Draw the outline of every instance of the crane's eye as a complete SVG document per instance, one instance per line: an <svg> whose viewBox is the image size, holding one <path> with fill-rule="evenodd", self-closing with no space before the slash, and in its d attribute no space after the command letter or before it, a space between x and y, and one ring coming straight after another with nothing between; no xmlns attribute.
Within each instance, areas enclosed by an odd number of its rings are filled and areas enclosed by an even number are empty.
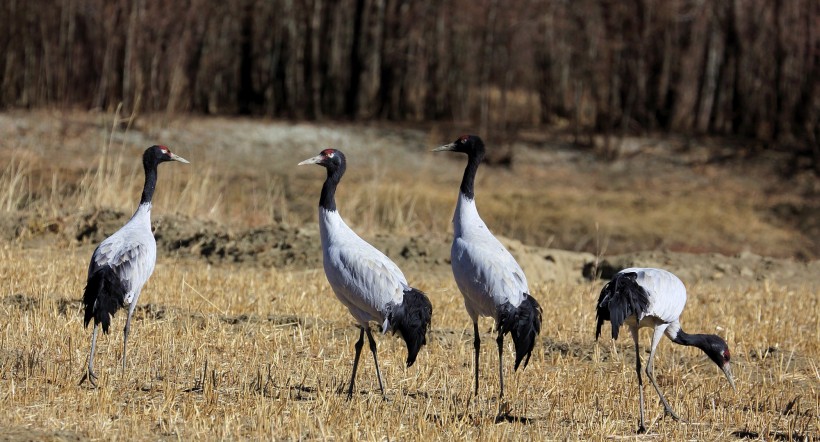
<svg viewBox="0 0 820 442"><path fill-rule="evenodd" d="M723 353L723 355L724 361L728 362L730 361L731 355L729 349L725 349Z"/></svg>
<svg viewBox="0 0 820 442"><path fill-rule="evenodd" d="M469 137L466 135L464 135L459 138L459 142L463 144L467 142Z"/></svg>

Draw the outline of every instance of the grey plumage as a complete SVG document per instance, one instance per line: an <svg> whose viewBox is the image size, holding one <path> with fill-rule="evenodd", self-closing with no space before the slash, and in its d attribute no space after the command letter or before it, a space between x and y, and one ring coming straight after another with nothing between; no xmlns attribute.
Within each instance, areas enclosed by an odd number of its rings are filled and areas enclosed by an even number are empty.
<svg viewBox="0 0 820 442"><path fill-rule="evenodd" d="M685 306L687 295L683 283L674 275L666 270L651 268L629 268L619 272L603 287L596 305L596 340L600 335L602 326L605 321L611 321L613 339L617 339L618 331L622 324L628 326L635 346L636 372L638 378L640 413L638 433L646 432L644 417L644 401L639 344L639 328L648 327L653 329L650 353L646 367L646 372L664 407L666 413L675 419L679 419L662 393L654 377L653 363L655 354L661 339L664 334L675 343L681 345L698 347L722 370L733 389L735 388L731 370L729 348L725 341L717 335L687 334L681 329L680 316Z"/></svg>
<svg viewBox="0 0 820 442"><path fill-rule="evenodd" d="M104 334L108 333L111 319L120 308L129 308L123 335L123 345L122 368L126 369L126 351L131 319L143 286L153 272L156 260L156 242L152 233L150 220L151 204L157 181L157 167L159 163L172 160L187 163L188 161L170 152L167 147L156 145L148 148L143 154L142 160L145 173L145 181L139 205L133 216L123 227L100 243L93 253L88 270L87 282L82 299L85 307L84 322L85 327L93 320L92 342L87 369L80 383L88 379L95 387L97 376L93 370L93 364L98 326L102 327Z"/></svg>
<svg viewBox="0 0 820 442"><path fill-rule="evenodd" d="M366 335L374 361L380 389L384 396L384 390L377 357L376 344L370 329L370 322L378 322L384 332L391 331L400 334L407 346L408 354L406 363L408 367L414 363L421 347L426 344L426 334L429 330L432 314L432 304L423 292L409 285L404 275L395 263L374 247L362 239L344 222L336 208L335 191L346 169L346 160L343 152L333 149L325 149L318 155L298 164L318 164L327 169L327 176L322 188L318 212L325 274L336 296L348 309L357 322L360 329L359 339L356 343L353 369L347 398L352 397L361 349Z"/></svg>
<svg viewBox="0 0 820 442"><path fill-rule="evenodd" d="M523 361L526 368L535 345L535 340L541 329L542 311L539 304L531 294L525 274L513 256L490 231L479 215L476 205L474 185L476 172L485 154L483 141L475 135L464 135L453 142L433 150L466 153L468 158L460 187L453 221L454 237L451 249L451 265L457 285L464 298L466 309L473 323L475 391L478 395L479 375L478 371L480 343L478 328L478 317L492 317L496 323L499 360L499 398L504 396L503 372L503 337L509 333L513 340L516 351L515 370Z"/></svg>

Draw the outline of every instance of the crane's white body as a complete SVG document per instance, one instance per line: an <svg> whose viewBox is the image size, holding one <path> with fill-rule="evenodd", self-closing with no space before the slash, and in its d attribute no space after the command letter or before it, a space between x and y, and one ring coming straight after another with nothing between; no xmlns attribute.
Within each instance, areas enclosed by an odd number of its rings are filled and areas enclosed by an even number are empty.
<svg viewBox="0 0 820 442"><path fill-rule="evenodd" d="M635 281L649 294L649 305L645 312L641 313L638 318L630 317L625 322L631 329L635 327L641 328L646 327L654 328L658 336L657 340L653 338L652 350L654 350L662 333L666 333L670 339L675 339L680 328L680 317L686 304L687 296L685 286L679 278L666 270L654 268L627 268L617 273L634 273L638 275Z"/></svg>
<svg viewBox="0 0 820 442"><path fill-rule="evenodd" d="M388 304L397 305L402 304L404 292L410 288L404 275L395 263L374 247L359 237L344 221L336 210L329 210L319 207L319 221L323 255L323 265L328 280L336 296L349 310L362 327L367 327L369 321L374 321L383 324L383 331L387 331L389 325L386 320Z"/></svg>
<svg viewBox="0 0 820 442"><path fill-rule="evenodd" d="M675 343L681 345L699 347L723 371L733 389L735 388L730 365L730 353L727 345L723 339L716 335L688 334L681 329L680 318L686 303L687 296L685 286L679 278L666 270L654 268L628 268L619 272L603 288L597 304L597 319L596 340L600 333L603 322L608 320L613 324L612 336L617 339L617 329L622 323L627 325L635 346L636 372L638 378L640 413L638 433L645 432L643 381L641 375L641 364L639 340L639 329L645 327L653 328L650 352L645 371L664 406L666 414L679 419L662 393L653 373L653 361L658 346L664 334Z"/></svg>
<svg viewBox="0 0 820 442"><path fill-rule="evenodd" d="M107 266L112 268L126 288L125 303L129 305L129 316L137 302L142 288L152 274L155 266L157 249L155 239L151 230L151 203L142 203L132 217L123 227L101 242L92 256L88 273L89 277L100 268Z"/></svg>
<svg viewBox="0 0 820 442"><path fill-rule="evenodd" d="M508 302L514 307L518 307L529 290L525 274L512 255L490 231L479 216L474 199L468 198L460 192L453 220L454 236L451 251L451 262L454 278L465 300L465 306L472 320L476 322L479 316L491 317L497 320L497 306Z"/></svg>
<svg viewBox="0 0 820 442"><path fill-rule="evenodd" d="M154 270L157 253L156 241L151 230L151 204L157 181L157 167L159 163L167 161L189 162L170 151L166 146L154 145L145 150L142 156L142 161L145 177L140 203L131 219L120 229L100 243L93 253L89 266L87 283L83 295L83 302L85 306L84 325L88 325L93 318L94 323L87 369L80 383L87 379L95 386L96 375L93 370L93 365L98 325L102 324L103 331L107 334L110 324L110 320L119 308L128 305L128 314L123 333L122 369L124 373L126 368L126 352L131 320L142 289Z"/></svg>

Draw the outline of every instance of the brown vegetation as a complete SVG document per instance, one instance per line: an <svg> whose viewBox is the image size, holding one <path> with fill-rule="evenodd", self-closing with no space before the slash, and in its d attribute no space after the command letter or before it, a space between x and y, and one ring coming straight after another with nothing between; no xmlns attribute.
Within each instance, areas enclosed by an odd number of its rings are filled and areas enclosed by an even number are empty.
<svg viewBox="0 0 820 442"><path fill-rule="evenodd" d="M389 401L381 400L371 359L363 358L354 399L347 403L344 389L350 373L356 331L343 306L333 297L320 270L286 272L241 266L207 266L200 262L162 257L137 310L127 373L120 371L122 314L117 316L112 334L99 340L97 366L101 389L77 387L87 356L89 331L82 328L79 300L89 248L62 250L0 250L0 278L4 281L0 309L7 319L0 335L0 433L21 438L163 439L167 438L394 439L596 439L634 435L637 419L637 388L633 368L633 350L629 340L593 342L594 304L600 284L535 283L533 289L545 307L543 332L527 369L514 374L506 362L508 399L503 405L495 398L498 382L496 352L491 344L482 348L480 396L470 398L472 345L468 318L451 276L417 271L407 275L430 295L436 312L430 338L413 368L404 369L405 348L391 335L378 336L380 363ZM688 330L721 333L731 345L738 393L733 394L718 370L700 352L663 342L656 363L656 375L669 400L687 423L662 418L663 410L647 387L649 432L670 439L817 438L820 382L817 376L818 322L816 288L787 289L762 285L744 289L690 281L690 301L683 319ZM482 322L482 334L489 331L490 322ZM492 334L486 333L482 340L492 344Z"/></svg>
<svg viewBox="0 0 820 442"><path fill-rule="evenodd" d="M448 265L448 230L463 162L438 158L426 150L453 138L436 127L423 130L385 126L298 124L218 118L162 118L151 114L124 123L106 114L15 112L0 115L0 251L0 401L0 438L21 439L369 439L594 439L632 437L637 426L637 388L630 340L593 342L594 303L602 283L582 279L584 264L597 263L599 272L630 264L668 267L681 275L691 294L683 319L686 330L721 334L731 346L738 393L732 393L719 371L700 352L663 341L654 372L669 401L687 422L667 420L650 387L646 389L649 433L665 439L817 439L820 408L818 270L816 227L817 181L810 172L784 178L775 172L783 159L771 152L762 160L711 162L715 150L694 144L682 150L677 139L642 139L639 154L601 163L595 156L543 138L512 146L516 154L509 167L481 167L476 185L480 211L495 233L525 241L505 240L521 263L544 310L544 329L527 370L514 374L506 361L507 402L497 401L497 362L489 322L484 320L480 396L471 398L472 341L468 318ZM427 292L435 308L431 336L413 368L405 369L402 341L390 335L376 337L389 402L381 401L371 359L363 357L354 400L344 401L356 333L347 311L333 296L320 269L315 212L323 174L318 170L297 170L294 164L330 145L345 150L350 166L338 193L340 212L355 228L399 263L413 284ZM101 389L76 386L86 362L90 331L82 327L80 299L89 257L97 241L117 228L133 211L142 181L139 153L159 139L192 162L190 168L161 168L153 213L160 249L157 269L143 292L129 344L129 371L120 372L122 313L115 318L112 334L99 340L96 363ZM676 254L669 251L725 252L737 256ZM748 252L806 260L763 258ZM550 246L590 253L550 250L536 246Z"/></svg>

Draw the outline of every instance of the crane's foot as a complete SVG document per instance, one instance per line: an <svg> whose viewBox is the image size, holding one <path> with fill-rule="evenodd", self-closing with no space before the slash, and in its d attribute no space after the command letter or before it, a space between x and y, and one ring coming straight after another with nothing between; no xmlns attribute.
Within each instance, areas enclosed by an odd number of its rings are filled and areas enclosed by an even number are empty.
<svg viewBox="0 0 820 442"><path fill-rule="evenodd" d="M509 415L512 409L511 405L506 401L502 400L504 399L499 398L499 402L498 407L497 416L505 416Z"/></svg>
<svg viewBox="0 0 820 442"><path fill-rule="evenodd" d="M640 424L637 430L637 433L640 434L644 434L646 433L646 429L644 425L642 424Z"/></svg>
<svg viewBox="0 0 820 442"><path fill-rule="evenodd" d="M665 407L665 415L672 417L675 421L681 421L681 418L669 407Z"/></svg>
<svg viewBox="0 0 820 442"><path fill-rule="evenodd" d="M79 380L78 386L82 385L87 379L95 389L98 387L96 381L99 377L91 370L87 370L84 374L80 381Z"/></svg>

